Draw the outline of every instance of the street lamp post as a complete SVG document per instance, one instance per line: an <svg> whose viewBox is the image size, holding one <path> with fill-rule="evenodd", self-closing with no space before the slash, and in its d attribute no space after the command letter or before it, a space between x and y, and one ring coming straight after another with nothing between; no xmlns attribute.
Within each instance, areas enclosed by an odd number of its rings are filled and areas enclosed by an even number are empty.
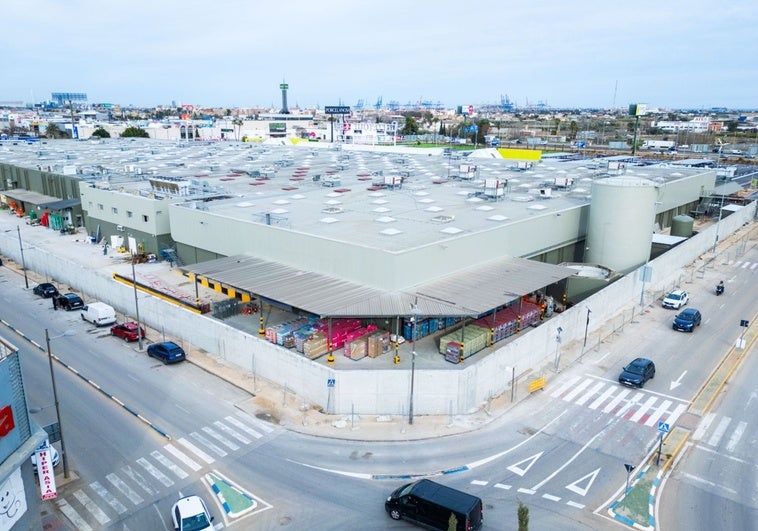
<svg viewBox="0 0 758 531"><path fill-rule="evenodd" d="M133 281L133 286L135 303L135 307L137 323L138 347L141 352L143 349L143 339L141 329L141 325L139 311L137 290L136 283L136 276L134 263L135 259L134 254L131 261Z"/></svg>
<svg viewBox="0 0 758 531"><path fill-rule="evenodd" d="M49 335L48 329L45 329L46 346L53 392L54 402L60 435L61 449L64 474L64 478L69 479L69 472L67 454L65 445L58 396L53 365L53 359L51 351L50 342L51 339ZM53 339L67 335L72 335L74 331L68 331L63 334L54 337Z"/></svg>
<svg viewBox="0 0 758 531"><path fill-rule="evenodd" d="M415 340L416 317L412 315L411 320L411 340L412 344L411 363L411 383L410 388L409 411L409 425L413 425L413 399L414 391L415 369L415 361L416 357Z"/></svg>
<svg viewBox="0 0 758 531"><path fill-rule="evenodd" d="M29 288L27 273L25 265L24 250L21 238L20 231L20 226L17 226L17 230L20 249L22 262L22 268L24 276L26 290Z"/></svg>
<svg viewBox="0 0 758 531"><path fill-rule="evenodd" d="M587 313L585 329L584 340L583 346L586 347L587 341L588 329L590 318L591 311L588 307L587 309Z"/></svg>

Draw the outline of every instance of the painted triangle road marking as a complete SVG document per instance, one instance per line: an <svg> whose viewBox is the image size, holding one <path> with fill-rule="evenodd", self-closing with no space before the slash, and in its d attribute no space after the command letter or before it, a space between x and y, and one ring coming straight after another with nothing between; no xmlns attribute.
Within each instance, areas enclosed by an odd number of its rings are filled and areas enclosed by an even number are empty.
<svg viewBox="0 0 758 531"><path fill-rule="evenodd" d="M566 486L567 489L580 495L585 496L596 478L601 468L598 468L592 472L580 478L574 482ZM583 482L587 480L586 486L583 488L578 485Z"/></svg>
<svg viewBox="0 0 758 531"><path fill-rule="evenodd" d="M534 464L541 456L544 452L544 451L530 457L516 463L506 468L510 471L518 475L523 477L524 475ZM519 466L525 463L529 464L525 467Z"/></svg>

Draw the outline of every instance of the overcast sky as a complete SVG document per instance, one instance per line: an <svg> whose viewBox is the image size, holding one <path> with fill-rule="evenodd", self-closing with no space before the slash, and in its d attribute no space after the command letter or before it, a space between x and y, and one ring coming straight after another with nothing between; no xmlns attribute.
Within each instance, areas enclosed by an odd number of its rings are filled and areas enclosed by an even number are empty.
<svg viewBox="0 0 758 531"><path fill-rule="evenodd" d="M0 101L49 101L52 92L87 92L89 101L140 106L179 104L226 107L281 107L280 82L289 83L288 106L356 105L362 99L368 108L376 103L429 101L449 106L499 102L506 95L519 106L543 102L552 107L625 107L634 102L662 108L758 108L758 1L668 0L625 2L602 0L571 0L468 2L444 0L206 0L10 0L0 3Z"/></svg>

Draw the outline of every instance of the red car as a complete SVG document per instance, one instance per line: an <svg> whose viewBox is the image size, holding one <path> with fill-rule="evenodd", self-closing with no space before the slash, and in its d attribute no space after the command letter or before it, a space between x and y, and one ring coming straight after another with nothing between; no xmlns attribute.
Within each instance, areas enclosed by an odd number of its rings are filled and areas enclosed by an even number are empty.
<svg viewBox="0 0 758 531"><path fill-rule="evenodd" d="M112 326L110 330L111 335L122 338L125 341L137 341L139 337L138 333L140 333L142 338L145 339L145 332L144 328L139 328L139 332L138 331L138 324L130 321Z"/></svg>

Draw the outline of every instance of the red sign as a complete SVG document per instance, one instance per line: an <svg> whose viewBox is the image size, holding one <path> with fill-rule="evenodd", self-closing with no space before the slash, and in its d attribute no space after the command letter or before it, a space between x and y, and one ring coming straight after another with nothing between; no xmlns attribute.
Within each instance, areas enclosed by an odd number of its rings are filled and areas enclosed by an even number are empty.
<svg viewBox="0 0 758 531"><path fill-rule="evenodd" d="M10 405L0 408L0 437L3 437L7 435L14 429L15 425L13 413Z"/></svg>
<svg viewBox="0 0 758 531"><path fill-rule="evenodd" d="M46 447L36 451L36 459L38 474L40 485L41 498L44 500L52 499L57 497L57 491L50 447Z"/></svg>

